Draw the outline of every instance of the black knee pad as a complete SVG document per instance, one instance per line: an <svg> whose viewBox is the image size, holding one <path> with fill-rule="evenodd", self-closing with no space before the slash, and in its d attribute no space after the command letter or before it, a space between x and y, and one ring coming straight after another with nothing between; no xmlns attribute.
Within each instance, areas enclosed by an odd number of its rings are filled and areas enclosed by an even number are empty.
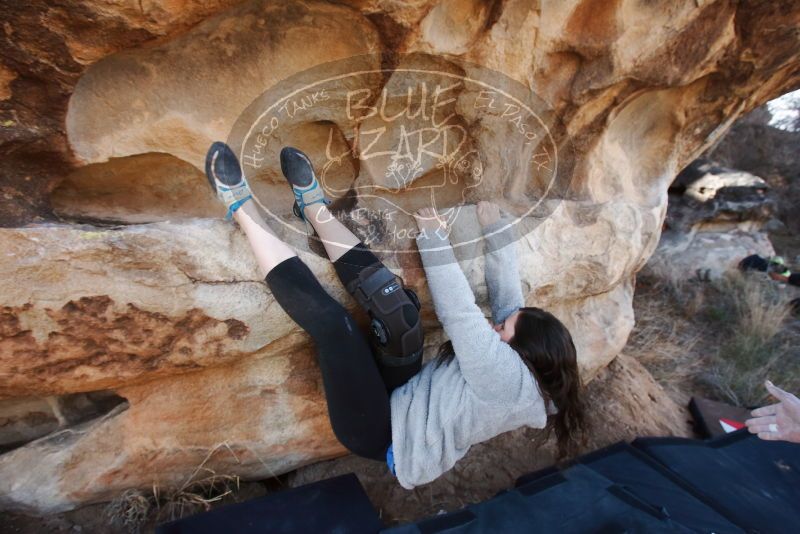
<svg viewBox="0 0 800 534"><path fill-rule="evenodd" d="M358 277L349 284L347 289L366 310L370 317L371 340L379 363L389 367L398 367L421 363L423 351L423 332L419 314L420 304L415 292L404 287L402 281L386 267L379 263L361 270Z"/></svg>

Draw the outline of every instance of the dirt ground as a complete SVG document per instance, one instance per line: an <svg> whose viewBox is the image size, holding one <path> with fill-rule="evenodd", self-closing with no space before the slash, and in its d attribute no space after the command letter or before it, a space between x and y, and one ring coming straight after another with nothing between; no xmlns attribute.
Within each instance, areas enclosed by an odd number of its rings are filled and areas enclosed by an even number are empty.
<svg viewBox="0 0 800 534"><path fill-rule="evenodd" d="M389 473L385 464L350 456L311 465L272 480L242 483L238 492L225 498L216 505L245 500L268 494L286 487L294 487L349 472L356 473L374 506L388 526L423 518L444 510L451 511L491 497L499 491L511 487L518 476L552 465L555 451L553 441L536 443L541 431L526 428L510 432L475 446L452 470L433 482L410 491L403 489ZM690 435L689 415L685 407L677 406L637 360L621 354L609 367L601 371L587 387L590 425L588 441L583 450L587 451L639 436ZM0 514L0 534L80 533L123 533L129 531L123 527L110 525L104 514L105 504L84 507L71 512L39 518L18 514ZM145 533L154 531L155 523L152 519L139 530Z"/></svg>

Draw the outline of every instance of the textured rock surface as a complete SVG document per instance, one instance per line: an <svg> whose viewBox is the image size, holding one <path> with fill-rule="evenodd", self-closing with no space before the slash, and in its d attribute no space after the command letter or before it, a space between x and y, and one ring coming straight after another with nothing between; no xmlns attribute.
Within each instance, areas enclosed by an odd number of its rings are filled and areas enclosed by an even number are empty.
<svg viewBox="0 0 800 534"><path fill-rule="evenodd" d="M159 153L151 153L125 158L118 158L114 162L89 165L79 168L64 179L51 194L51 204L54 211L59 217L69 220L138 223L192 217L217 217L221 208L209 187L202 187L205 176L195 167L172 156Z"/></svg>
<svg viewBox="0 0 800 534"><path fill-rule="evenodd" d="M763 179L750 173L721 167L703 159L697 159L680 172L669 189L669 204L663 232L658 247L648 263L656 275L673 280L684 280L695 277L704 280L716 279L736 268L740 260L753 253L766 257L773 256L775 252L768 236L762 229L776 211L776 203L767 197L768 185Z"/></svg>
<svg viewBox="0 0 800 534"><path fill-rule="evenodd" d="M219 473L238 474L244 477L264 478L319 459L340 455L345 451L332 435L325 404L320 402L321 386L312 350L291 351L293 336L287 336L275 348L278 352L253 355L234 364L116 390L131 406L122 405L92 422L59 431L0 456L0 473L15 472L14 476L4 475L0 483L0 506L31 511L66 509L87 501L108 500L123 490L149 480L159 486L180 487L201 465ZM18 470L21 465L29 466L24 472Z"/></svg>
<svg viewBox="0 0 800 534"><path fill-rule="evenodd" d="M75 0L54 3L41 0L21 3L10 0L3 0L0 5L4 17L2 67L0 71L0 154L3 160L3 180L0 184L0 226L14 225L50 216L47 194L75 162L65 138L65 118L68 101L80 76L90 64L118 51L171 38L184 32L202 20L235 4L240 0L198 1L193 0L125 2L102 1L89 4Z"/></svg>
<svg viewBox="0 0 800 534"><path fill-rule="evenodd" d="M244 235L233 225L218 220L205 219L126 226L116 229L71 225L46 225L0 230L6 249L0 268L6 302L21 302L25 304L0 308L0 371L6 377L0 385L0 398L106 389L226 363L257 351L277 352L270 345L300 329L284 314L261 279ZM644 226L636 210L619 203L586 206L566 202L517 244L523 282L529 303L557 310L572 329L588 377L610 361L623 346L632 323L630 272L638 269L647 257L616 239L607 229L636 236ZM305 251L300 256L313 268L328 291L358 315L357 307L341 285L329 261ZM479 302L487 302L482 256L474 258L469 250L459 250L463 269L474 286ZM420 268L398 271L426 304L426 319L431 328L436 324ZM580 229L570 223L581 216L585 222Z"/></svg>
<svg viewBox="0 0 800 534"><path fill-rule="evenodd" d="M800 154L797 149L800 144L800 130L794 132L773 127L768 124L771 118L766 106L762 106L736 122L728 134L709 152L708 157L726 166L750 172L767 180L771 186L770 195L777 204L779 217L793 235L800 235L800 219L796 216L797 206L800 201Z"/></svg>
<svg viewBox="0 0 800 534"><path fill-rule="evenodd" d="M120 397L110 392L98 391L86 394L82 393L59 396L37 397L22 397L0 401L0 451L10 450L54 431L100 417L125 401Z"/></svg>
<svg viewBox="0 0 800 534"><path fill-rule="evenodd" d="M767 233L738 230L697 232L687 233L669 230L663 233L657 249L648 263L648 267L658 276L673 280L686 280L694 277L703 280L718 279L726 273L736 269L739 262L744 258L752 254L768 257L776 255Z"/></svg>
<svg viewBox="0 0 800 534"><path fill-rule="evenodd" d="M433 483L409 492L401 488L388 473L385 465L350 455L301 468L280 479L269 479L279 490L346 473L355 472L369 497L387 525L418 520L434 515L442 509L453 511L469 503L481 501L512 485L518 476L552 465L555 451L551 440L538 447L531 446L540 436L530 428L502 435L476 447L455 468ZM592 430L585 450L592 450L638 436L691 436L688 411L675 403L635 359L621 354L590 383L588 390ZM121 525L109 525L103 514L104 505L87 506L62 514L49 514L41 518L6 512L4 518L11 531L32 534L43 532L77 530L115 534L127 534L128 530ZM218 506L264 496L266 487L261 483L240 483L239 491L212 506ZM146 533L161 519L151 521L141 529Z"/></svg>
<svg viewBox="0 0 800 534"><path fill-rule="evenodd" d="M2 265L5 280L16 282L3 288L8 300L27 304L2 307L2 356L4 377L0 398L20 395L92 391L222 363L255 351L296 329L277 306L267 313L272 300L260 277L243 236L221 221L208 219L191 223L130 226L115 230L67 225L56 225L4 230L5 255Z"/></svg>
<svg viewBox="0 0 800 534"><path fill-rule="evenodd" d="M355 55L377 53L359 60L365 69L403 66L402 53L422 52L421 61L447 68L457 58L492 68L524 84L549 104L553 123L563 123L560 141L570 140L575 151L571 180L557 191L565 200L548 206L546 219L524 219L518 247L527 302L554 310L574 332L585 378L600 372L622 348L633 323L631 300L634 277L656 247L666 209L667 189L676 172L715 141L740 114L800 84L799 5L788 0L672 2L413 0L190 2L98 2L90 6L68 0L54 5L41 1L3 6L5 51L0 68L0 225L0 395L9 399L110 389L129 401L100 418L57 433L0 456L0 502L4 507L43 511L106 499L123 488L182 483L201 462L216 471L258 477L342 453L329 428L308 341L277 307L259 277L241 232L219 220L202 175L202 158L210 141L226 137L243 108L270 86L315 65ZM536 199L542 184L523 181L515 171L528 154L470 112L455 105L480 156L485 179L466 199L489 198L508 204L502 190ZM297 143L316 158L332 146L347 149L357 123L334 98L270 142ZM254 189L285 221L279 232L302 228L288 216L288 192L280 180L273 155L261 165ZM347 199L350 183L381 184L365 158L344 157L326 185L358 208L361 198ZM334 296L353 309L327 262L301 243L301 255ZM481 306L487 305L480 255L466 248L458 252ZM398 272L430 302L416 256L396 261ZM390 73L359 77L357 85L375 91L398 80ZM400 206L415 207L420 195L402 187L390 195ZM437 324L429 305L424 320L433 345ZM100 221L122 223L114 228L75 225Z"/></svg>
<svg viewBox="0 0 800 534"><path fill-rule="evenodd" d="M767 195L769 187L762 178L748 172L722 167L700 157L680 172L669 189L670 195L665 227L669 229L685 232L694 231L722 231L730 229L750 230L757 231L776 213L776 204Z"/></svg>
<svg viewBox="0 0 800 534"><path fill-rule="evenodd" d="M288 76L325 62L379 51L379 34L363 16L339 6L323 2L246 2L196 26L192 31L158 46L113 55L93 65L79 81L71 98L66 119L67 132L74 154L84 161L93 162L154 151L170 153L201 168L209 145L215 140L227 138L234 121L251 102L266 89ZM149 99L149 95L171 95L171 98ZM325 118L345 122L345 116Z"/></svg>

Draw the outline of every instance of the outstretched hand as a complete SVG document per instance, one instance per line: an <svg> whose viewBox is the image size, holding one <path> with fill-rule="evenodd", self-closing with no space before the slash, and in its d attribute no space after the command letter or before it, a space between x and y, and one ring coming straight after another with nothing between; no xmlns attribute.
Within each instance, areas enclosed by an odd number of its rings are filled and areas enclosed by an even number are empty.
<svg viewBox="0 0 800 534"><path fill-rule="evenodd" d="M436 233L442 235L446 235L448 231L446 222L437 212L435 208L427 207L417 211L414 215L419 230L427 234Z"/></svg>
<svg viewBox="0 0 800 534"><path fill-rule="evenodd" d="M500 210L498 205L488 201L479 201L477 205L477 214L478 220L481 226L484 227L494 223L500 220Z"/></svg>
<svg viewBox="0 0 800 534"><path fill-rule="evenodd" d="M800 398L775 386L768 380L765 385L770 394L777 399L778 403L766 406L752 411L753 418L748 419L745 423L750 433L757 434L759 438L766 440L781 440L800 443Z"/></svg>

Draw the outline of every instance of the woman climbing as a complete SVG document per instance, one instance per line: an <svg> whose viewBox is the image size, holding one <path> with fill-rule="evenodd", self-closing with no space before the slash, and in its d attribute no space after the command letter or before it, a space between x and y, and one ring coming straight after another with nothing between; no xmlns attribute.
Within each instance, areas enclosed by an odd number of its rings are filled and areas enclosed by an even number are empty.
<svg viewBox="0 0 800 534"><path fill-rule="evenodd" d="M281 167L295 194L295 214L312 223L344 285L369 312L372 319L371 346L346 310L328 295L305 264L269 228L256 210L249 187L231 150L222 143L214 143L208 153L206 169L212 187L245 232L274 297L292 319L309 333L315 342L332 428L340 443L359 456L386 462L402 486L409 489L435 479L454 465L472 445L522 425L542 428L548 425L555 431L560 451L565 451L583 424L575 350L569 332L555 317L536 308L524 308L513 247L496 248L487 255L486 273L496 325L490 326L477 306L469 286L453 255L437 213L424 209L416 216L421 231L417 241L438 316L451 340L440 349L440 358L421 367L421 336L417 300L350 231L332 216L309 159L296 149L286 148L281 152ZM502 223L495 205L481 203L477 211L491 249L494 243L491 234ZM433 256L444 253L446 262L435 261Z"/></svg>
<svg viewBox="0 0 800 534"><path fill-rule="evenodd" d="M482 200L477 206L477 215L486 243L485 275L491 307L493 324L486 320L454 255L445 224L432 207L420 210L416 217L420 232L416 239L436 313L449 340L440 347L437 359L425 365L417 376L392 394L393 457L396 475L403 486L409 488L432 480L452 467L474 444L519 427L547 428L555 434L559 458L575 451L585 427L581 385L575 348L569 330L553 315L536 307L525 308L514 245L506 240L511 224L502 219L497 205Z"/></svg>
<svg viewBox="0 0 800 534"><path fill-rule="evenodd" d="M355 454L383 461L391 435L389 404L389 393L418 372L421 366L423 340L416 295L402 287L402 283L343 225L328 210L328 203L306 155L291 147L284 148L280 153L281 169L293 189L295 201L294 214L312 224L345 287L367 308L373 321L372 347L349 313L325 291L306 264L274 233L261 216L235 154L225 143L214 142L207 153L205 170L212 189L227 208L226 219L234 219L244 230L266 282L276 300L288 315L314 339L327 400L331 425L339 441Z"/></svg>

